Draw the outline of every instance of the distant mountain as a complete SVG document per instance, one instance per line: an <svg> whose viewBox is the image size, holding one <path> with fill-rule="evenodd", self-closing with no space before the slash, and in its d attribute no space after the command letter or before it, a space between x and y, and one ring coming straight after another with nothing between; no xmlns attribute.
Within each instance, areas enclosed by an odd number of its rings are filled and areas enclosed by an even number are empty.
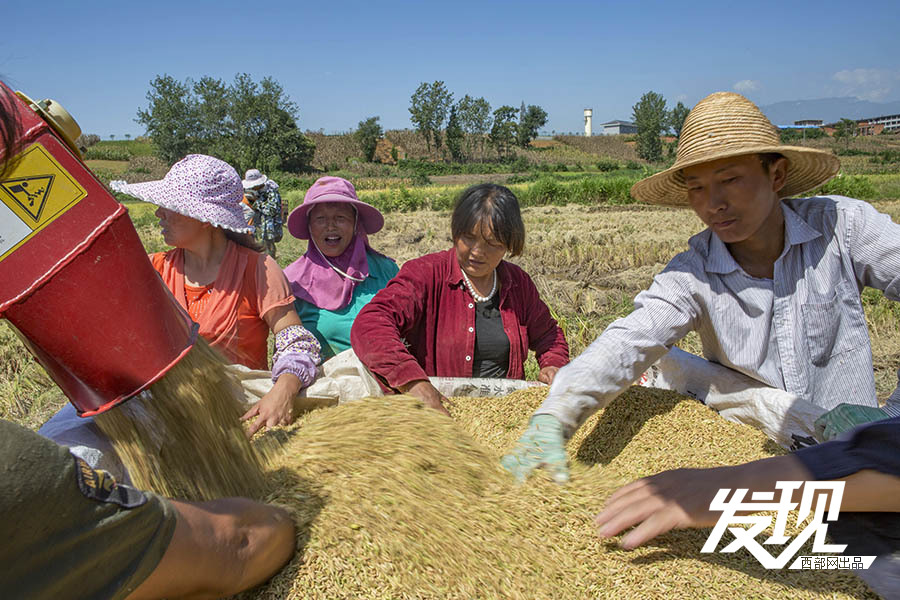
<svg viewBox="0 0 900 600"><path fill-rule="evenodd" d="M900 114L900 101L878 103L862 100L852 97L807 100L783 101L759 107L775 125L790 125L799 120L812 119L821 119L828 123L835 122L843 118L857 119L870 118L886 115Z"/></svg>

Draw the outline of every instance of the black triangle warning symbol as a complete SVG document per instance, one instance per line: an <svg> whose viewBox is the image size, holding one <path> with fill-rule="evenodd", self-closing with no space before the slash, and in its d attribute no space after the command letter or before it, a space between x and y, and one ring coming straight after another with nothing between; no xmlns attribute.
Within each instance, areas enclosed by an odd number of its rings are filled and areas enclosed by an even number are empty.
<svg viewBox="0 0 900 600"><path fill-rule="evenodd" d="M8 180L0 182L0 188L7 194L37 222L40 218L50 192L55 175L38 175Z"/></svg>

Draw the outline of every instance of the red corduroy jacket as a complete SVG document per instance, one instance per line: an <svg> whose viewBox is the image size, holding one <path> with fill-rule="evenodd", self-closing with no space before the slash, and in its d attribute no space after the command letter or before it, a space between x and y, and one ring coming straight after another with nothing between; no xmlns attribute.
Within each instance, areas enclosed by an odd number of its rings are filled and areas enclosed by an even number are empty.
<svg viewBox="0 0 900 600"><path fill-rule="evenodd" d="M455 250L431 254L406 262L395 277L360 311L351 329L351 344L356 354L367 367L395 390L404 384L431 376L472 377L475 340L475 304L463 281ZM553 366L562 367L569 362L568 346L562 331L542 300L531 278L518 266L502 260L497 270L500 281L500 309L504 330L509 339L510 349L507 378L524 379L524 363L529 349L534 350L540 367Z"/></svg>

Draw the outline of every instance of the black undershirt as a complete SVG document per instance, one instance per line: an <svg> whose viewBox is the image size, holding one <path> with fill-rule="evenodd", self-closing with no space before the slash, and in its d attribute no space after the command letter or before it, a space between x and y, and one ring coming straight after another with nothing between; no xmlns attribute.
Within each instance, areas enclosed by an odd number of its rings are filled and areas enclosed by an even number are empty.
<svg viewBox="0 0 900 600"><path fill-rule="evenodd" d="M510 346L509 340L504 330L499 305L499 294L495 294L488 302L476 302L475 311L475 331L476 335L474 352L473 377L504 378L508 370Z"/></svg>

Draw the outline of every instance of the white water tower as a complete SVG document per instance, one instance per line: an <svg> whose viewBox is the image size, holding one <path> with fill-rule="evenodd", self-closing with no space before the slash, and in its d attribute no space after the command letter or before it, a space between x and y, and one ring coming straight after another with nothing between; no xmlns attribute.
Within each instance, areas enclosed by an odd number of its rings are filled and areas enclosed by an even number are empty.
<svg viewBox="0 0 900 600"><path fill-rule="evenodd" d="M584 135L589 138L592 134L592 109L587 107L584 111Z"/></svg>

